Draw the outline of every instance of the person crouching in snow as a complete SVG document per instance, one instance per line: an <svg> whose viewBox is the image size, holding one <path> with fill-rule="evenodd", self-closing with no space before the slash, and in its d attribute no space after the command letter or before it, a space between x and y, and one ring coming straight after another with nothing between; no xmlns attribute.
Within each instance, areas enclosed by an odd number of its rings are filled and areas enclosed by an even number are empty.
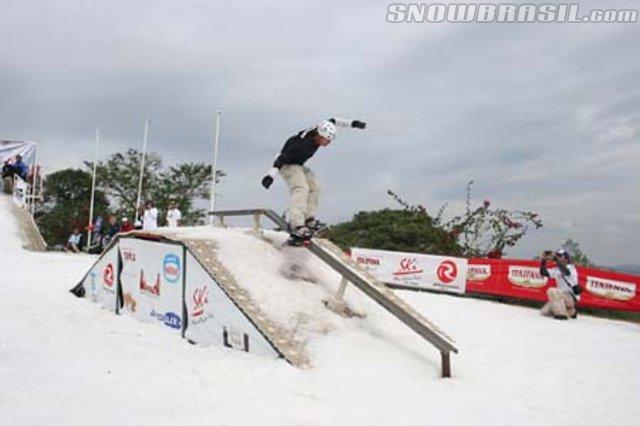
<svg viewBox="0 0 640 426"><path fill-rule="evenodd" d="M580 298L581 289L578 284L578 275L576 267L572 264L570 256L565 250L559 250L555 254L550 251L546 251L541 254L540 274L548 278L554 278L556 282L556 287L547 289L548 301L541 310L541 315L552 316L556 319L564 320L577 317L577 310L576 305ZM555 261L558 266L548 269L546 265L549 260Z"/></svg>
<svg viewBox="0 0 640 426"><path fill-rule="evenodd" d="M304 166L305 162L313 156L320 147L326 147L335 139L337 132L336 126L364 129L367 124L361 121L332 118L320 123L312 128L301 131L289 138L275 160L272 167L262 180L262 185L266 190L271 186L278 171L290 190L290 199L288 211L289 229L291 236L290 243L295 245L311 238L314 232L326 226L315 218L315 216L319 201L320 187L316 176L309 168Z"/></svg>

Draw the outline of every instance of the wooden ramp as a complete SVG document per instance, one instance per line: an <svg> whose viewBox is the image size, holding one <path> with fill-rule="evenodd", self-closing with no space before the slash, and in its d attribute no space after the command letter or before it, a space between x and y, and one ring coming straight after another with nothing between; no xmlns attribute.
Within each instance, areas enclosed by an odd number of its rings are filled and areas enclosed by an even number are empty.
<svg viewBox="0 0 640 426"><path fill-rule="evenodd" d="M226 294L243 313L263 335L278 353L290 363L295 366L303 368L311 367L310 359L305 350L305 343L295 338L295 330L289 329L271 320L267 314L252 299L249 292L239 285L227 268L218 261L216 254L216 246L214 241L203 239L193 239L181 238L177 235L167 232L163 232L164 236L172 240L181 242L218 284Z"/></svg>

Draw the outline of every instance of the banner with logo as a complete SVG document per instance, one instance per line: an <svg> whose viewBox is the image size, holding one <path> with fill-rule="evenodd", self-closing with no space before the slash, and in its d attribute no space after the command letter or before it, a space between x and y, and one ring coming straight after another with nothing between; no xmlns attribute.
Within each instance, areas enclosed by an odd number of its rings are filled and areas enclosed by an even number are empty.
<svg viewBox="0 0 640 426"><path fill-rule="evenodd" d="M93 267L84 279L82 283L85 290L85 297L99 303L106 309L112 311L116 311L116 305L118 266L118 249L114 247L103 255L100 259Z"/></svg>
<svg viewBox="0 0 640 426"><path fill-rule="evenodd" d="M187 266L185 289L185 299L188 318L185 338L198 343L207 344L216 344L239 350L279 358L278 354L264 337L239 309L226 295L211 276L207 273L194 256L187 252L186 259Z"/></svg>
<svg viewBox="0 0 640 426"><path fill-rule="evenodd" d="M183 257L184 249L182 245L161 243L132 238L121 238L118 245L122 259L121 285L122 289L123 307L120 314L131 315L145 322L158 323L180 334L182 329Z"/></svg>
<svg viewBox="0 0 640 426"><path fill-rule="evenodd" d="M464 293L467 273L467 260L460 258L379 250L351 248L351 257L379 280L385 283L401 286L443 291L457 293Z"/></svg>
<svg viewBox="0 0 640 426"><path fill-rule="evenodd" d="M557 285L553 279L548 280L539 273L539 261L504 259L469 259L466 290L470 293L477 293L490 294L530 300L547 301L547 288ZM577 267L579 283L583 290L578 306L634 311L640 311L640 277L592 268Z"/></svg>

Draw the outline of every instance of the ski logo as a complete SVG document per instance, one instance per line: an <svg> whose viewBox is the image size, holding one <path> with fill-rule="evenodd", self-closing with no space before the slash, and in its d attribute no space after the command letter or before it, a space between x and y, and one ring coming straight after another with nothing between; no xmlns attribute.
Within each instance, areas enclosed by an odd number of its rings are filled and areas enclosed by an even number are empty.
<svg viewBox="0 0 640 426"><path fill-rule="evenodd" d="M400 261L399 268L397 271L393 272L394 277L395 276L410 275L423 273L423 269L419 267L418 262L416 258L405 258Z"/></svg>
<svg viewBox="0 0 640 426"><path fill-rule="evenodd" d="M207 286L195 288L192 299L194 304L194 309L191 317L197 318L201 316L204 312L206 306L209 302L209 290Z"/></svg>

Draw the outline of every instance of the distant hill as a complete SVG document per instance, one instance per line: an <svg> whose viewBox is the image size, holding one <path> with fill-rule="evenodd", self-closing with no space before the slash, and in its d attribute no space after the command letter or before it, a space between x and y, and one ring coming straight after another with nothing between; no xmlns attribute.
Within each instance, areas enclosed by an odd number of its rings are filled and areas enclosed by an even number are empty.
<svg viewBox="0 0 640 426"><path fill-rule="evenodd" d="M628 263L630 264L624 264L606 267L606 269L608 269L623 273L626 273L636 275L640 275L640 264Z"/></svg>

